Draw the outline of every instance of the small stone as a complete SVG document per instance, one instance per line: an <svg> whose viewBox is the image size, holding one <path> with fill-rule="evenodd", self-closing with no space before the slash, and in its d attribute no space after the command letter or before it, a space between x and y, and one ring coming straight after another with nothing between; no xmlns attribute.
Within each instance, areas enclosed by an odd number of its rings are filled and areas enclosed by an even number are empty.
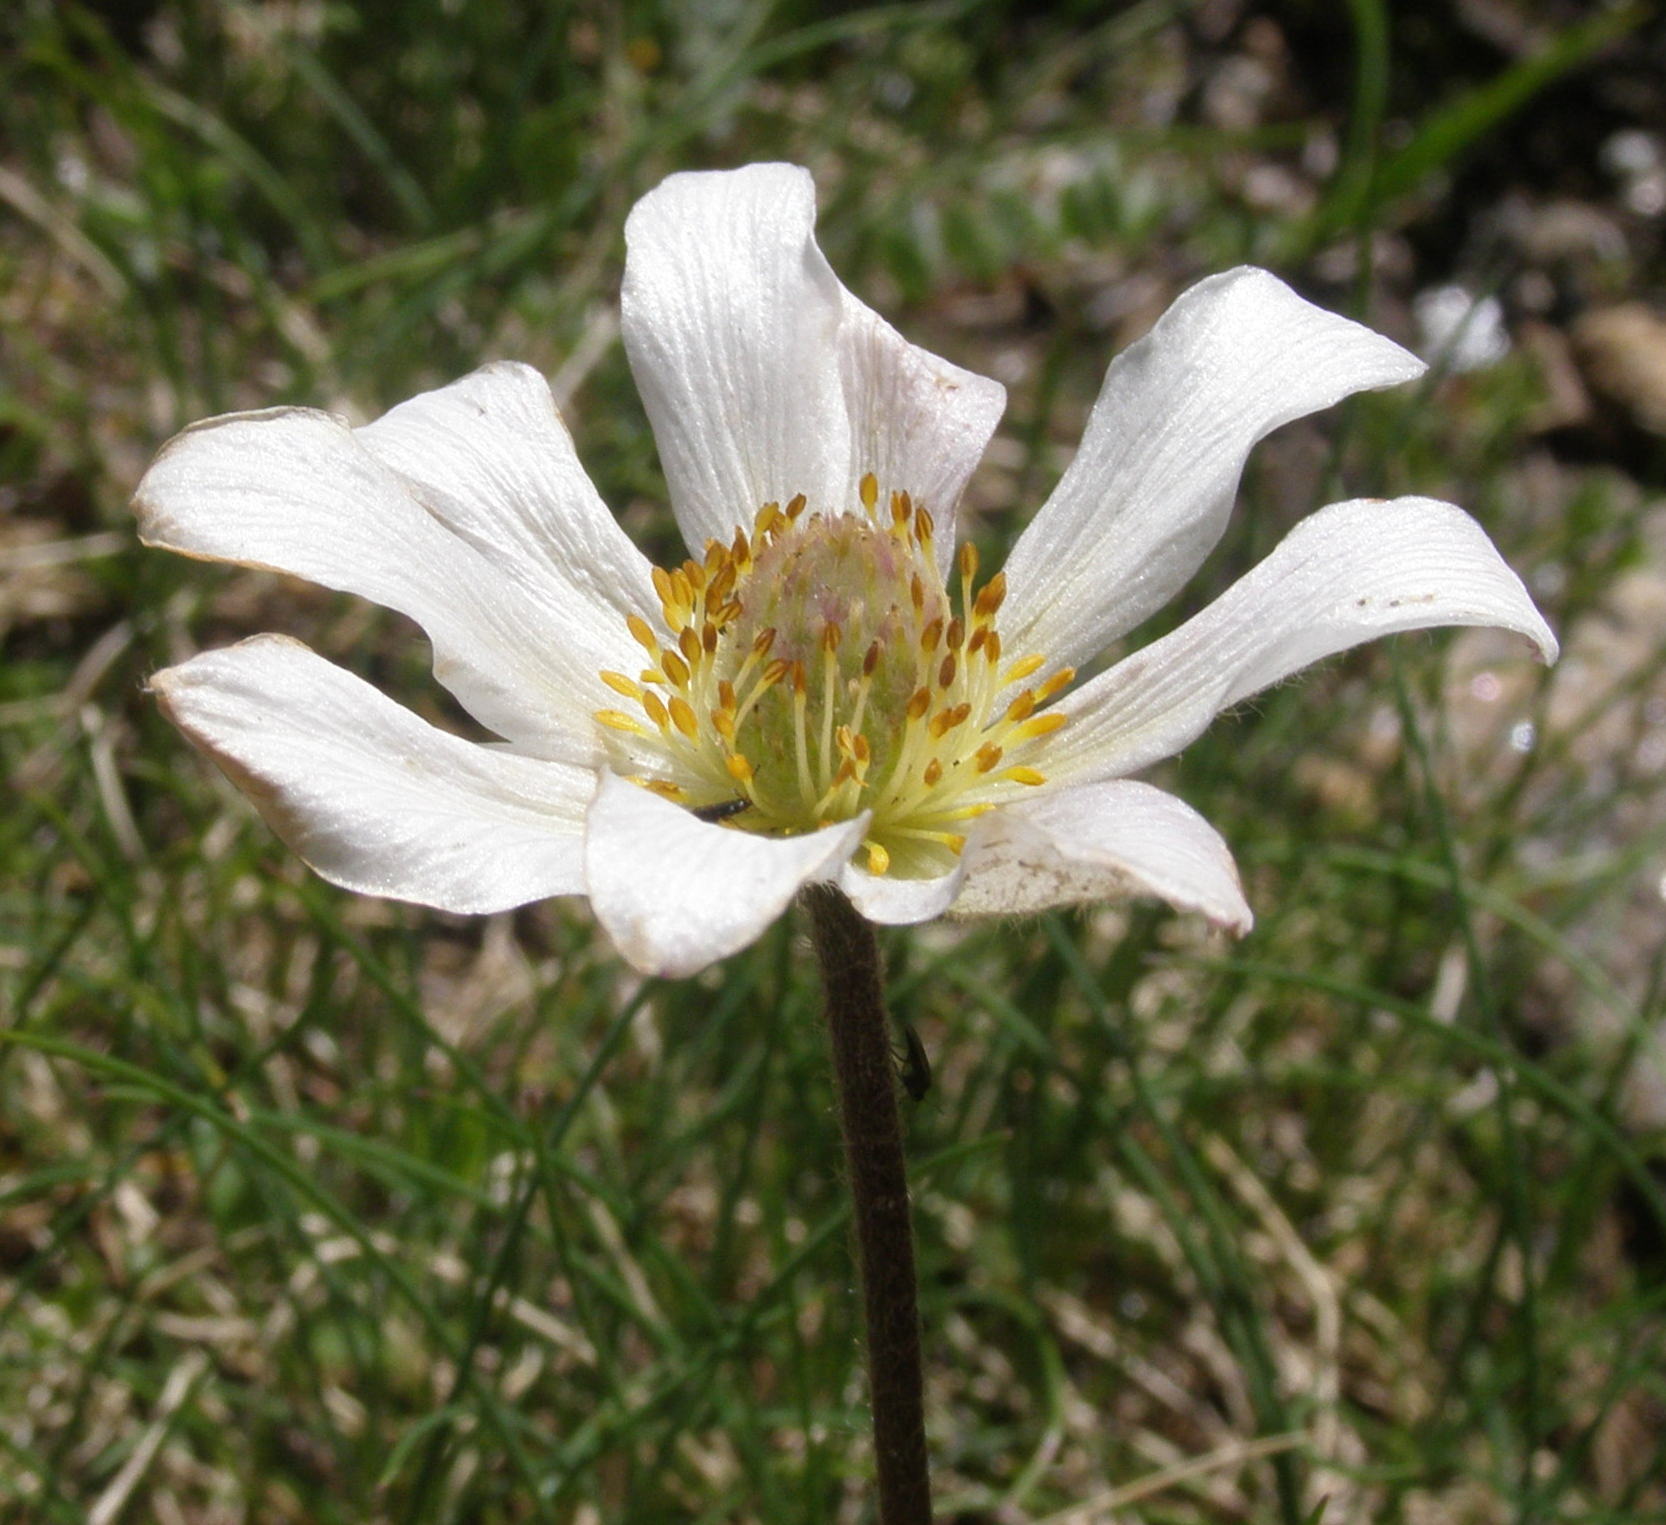
<svg viewBox="0 0 1666 1525"><path fill-rule="evenodd" d="M1652 435L1666 435L1666 319L1641 302L1630 302L1587 312L1578 319L1572 329L1573 352L1591 392L1604 403L1620 410L1630 424Z"/></svg>

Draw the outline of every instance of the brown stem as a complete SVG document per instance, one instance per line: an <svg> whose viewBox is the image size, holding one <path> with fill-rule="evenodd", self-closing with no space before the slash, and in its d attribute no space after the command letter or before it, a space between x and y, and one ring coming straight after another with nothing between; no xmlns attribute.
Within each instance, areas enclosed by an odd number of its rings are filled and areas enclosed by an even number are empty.
<svg viewBox="0 0 1666 1525"><path fill-rule="evenodd" d="M821 972L852 1195L865 1314L881 1525L931 1525L931 1501L923 1416L922 1369L913 1239L880 953L872 927L834 886L814 885L803 892Z"/></svg>

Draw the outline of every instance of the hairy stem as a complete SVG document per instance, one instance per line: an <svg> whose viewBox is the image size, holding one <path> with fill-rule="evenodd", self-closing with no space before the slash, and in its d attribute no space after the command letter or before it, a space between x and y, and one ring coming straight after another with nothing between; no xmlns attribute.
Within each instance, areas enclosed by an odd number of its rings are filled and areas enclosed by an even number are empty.
<svg viewBox="0 0 1666 1525"><path fill-rule="evenodd" d="M931 1525L930 1489L923 1419L922 1366L912 1230L880 953L872 927L834 886L814 885L803 893L825 990L825 1004L852 1195L865 1316L881 1525Z"/></svg>

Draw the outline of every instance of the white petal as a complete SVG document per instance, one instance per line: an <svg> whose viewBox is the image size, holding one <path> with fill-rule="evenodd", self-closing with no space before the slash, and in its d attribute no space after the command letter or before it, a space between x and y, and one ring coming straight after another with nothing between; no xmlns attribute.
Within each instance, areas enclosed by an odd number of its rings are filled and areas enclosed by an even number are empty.
<svg viewBox="0 0 1666 1525"><path fill-rule="evenodd" d="M1242 935L1253 923L1229 849L1216 831L1200 815L1175 797L1141 782L1114 780L1048 794L990 814L969 846L966 883L953 909L955 914L1021 914L1067 904L1154 895L1182 910L1200 912L1214 923Z"/></svg>
<svg viewBox="0 0 1666 1525"><path fill-rule="evenodd" d="M840 285L813 242L814 188L806 170L771 163L728 173L674 174L637 203L627 220L621 327L629 359L654 432L678 522L696 555L711 537L726 542L767 501L785 503L801 491L820 509L844 479L849 437L835 359L841 310Z"/></svg>
<svg viewBox="0 0 1666 1525"><path fill-rule="evenodd" d="M1112 363L1072 464L1018 542L1006 565L1009 593L1002 621L1003 642L1014 652L1041 652L1061 664L1079 665L1166 603L1196 569L1223 532L1247 454L1271 430L1361 390L1402 383L1422 373L1422 361L1367 328L1309 304L1268 272L1247 266L1205 279L1180 296L1150 332Z"/></svg>
<svg viewBox="0 0 1666 1525"><path fill-rule="evenodd" d="M876 477L884 503L892 491L908 491L916 506L928 509L935 520L938 561L946 577L954 555L954 514L967 481L979 462L1004 409L1006 394L1000 383L955 366L903 339L892 326L845 290L844 318L839 337L844 396L850 422L851 447L844 502L856 504L861 477L870 472Z"/></svg>
<svg viewBox="0 0 1666 1525"><path fill-rule="evenodd" d="M808 173L794 166L764 163L735 171L674 174L638 203L628 219L621 333L655 433L679 525L696 553L713 537L727 542L763 503L805 494L813 511L853 510L859 478L871 470L885 492L906 490L933 512L947 546L953 509L1004 405L1004 389L913 346L841 286L814 240L814 188Z"/></svg>
<svg viewBox="0 0 1666 1525"><path fill-rule="evenodd" d="M703 822L688 811L612 773L604 773L589 812L584 856L588 888L596 915L625 959L643 973L671 977L691 974L749 944L784 910L802 884L833 877L867 831L867 815L802 836L774 839Z"/></svg>
<svg viewBox="0 0 1666 1525"><path fill-rule="evenodd" d="M583 893L582 822L595 779L590 771L471 743L434 728L369 685L286 637L263 635L160 672L150 681L164 712L238 784L281 838L323 877L344 888L466 913L492 912L553 895Z"/></svg>
<svg viewBox="0 0 1666 1525"><path fill-rule="evenodd" d="M914 924L933 919L943 914L953 902L965 876L964 862L959 862L950 873L931 879L909 879L871 874L853 860L842 869L839 880L840 887L861 915L871 921L884 924Z"/></svg>
<svg viewBox="0 0 1666 1525"><path fill-rule="evenodd" d="M1445 625L1488 625L1513 630L1532 640L1547 663L1555 660L1557 642L1523 586L1473 519L1452 505L1421 498L1358 500L1332 505L1304 519L1266 559L1182 627L1121 661L1065 699L1060 707L1073 718L1051 745L1045 766L1049 777L1065 783L1126 774L1178 751L1204 730L1216 714L1315 661L1381 635Z"/></svg>
<svg viewBox="0 0 1666 1525"><path fill-rule="evenodd" d="M618 631L626 614L657 608L648 561L624 533L586 475L543 376L529 365L497 361L446 387L413 397L355 433L357 440L404 478L421 504L536 598L602 605Z"/></svg>
<svg viewBox="0 0 1666 1525"><path fill-rule="evenodd" d="M416 619L434 644L434 673L482 723L526 749L581 764L596 756L592 710L608 702L597 668L633 665L635 648L612 608L559 583L537 598L467 538L453 531L418 500L410 484L362 444L343 421L314 410L276 409L211 419L180 433L165 447L141 483L134 502L144 541L191 555L284 571L379 603Z"/></svg>

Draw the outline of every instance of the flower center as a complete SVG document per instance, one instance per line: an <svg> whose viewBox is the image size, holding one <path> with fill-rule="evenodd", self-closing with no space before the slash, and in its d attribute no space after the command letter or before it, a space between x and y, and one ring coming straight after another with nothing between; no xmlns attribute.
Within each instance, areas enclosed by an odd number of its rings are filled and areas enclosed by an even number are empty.
<svg viewBox="0 0 1666 1525"><path fill-rule="evenodd" d="M638 709L597 711L622 774L708 819L766 834L793 835L872 812L865 845L869 870L915 878L945 873L964 846L964 823L1046 780L1036 766L1038 744L1066 721L1045 707L1074 679L1069 667L1024 687L1047 663L1041 654L1005 661L995 619L1005 594L1004 573L975 588L978 554L969 542L959 551L959 614L954 612L933 552L933 518L900 492L882 509L873 475L861 480L861 514L805 514L805 498L762 506L750 534L739 529L731 546L709 541L703 560L653 572L669 642L637 614L626 622L649 663L636 677L605 670L600 678Z"/></svg>

